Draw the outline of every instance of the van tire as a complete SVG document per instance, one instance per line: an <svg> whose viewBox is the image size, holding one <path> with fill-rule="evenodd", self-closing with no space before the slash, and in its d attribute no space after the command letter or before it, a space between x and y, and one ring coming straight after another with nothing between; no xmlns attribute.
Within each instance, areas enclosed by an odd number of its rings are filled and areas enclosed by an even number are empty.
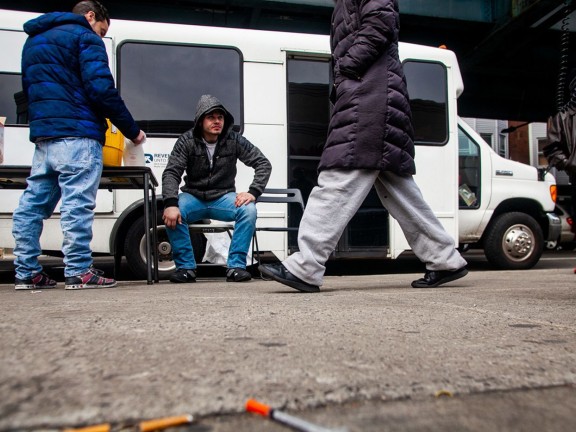
<svg viewBox="0 0 576 432"><path fill-rule="evenodd" d="M516 270L530 269L539 261L544 249L544 241L542 229L535 219L529 215L521 212L511 212L499 215L489 224L484 237L484 252L489 263L499 269Z"/></svg>
<svg viewBox="0 0 576 432"><path fill-rule="evenodd" d="M147 279L147 273L145 228L145 220L143 215L132 224L128 230L125 241L124 248L127 264L134 276L140 279ZM171 248L162 221L158 220L157 241L153 247L158 251L159 269L159 279L166 279L173 273L176 267L171 255ZM206 239L203 234L191 233L191 240L196 261L200 263L205 253L206 245Z"/></svg>

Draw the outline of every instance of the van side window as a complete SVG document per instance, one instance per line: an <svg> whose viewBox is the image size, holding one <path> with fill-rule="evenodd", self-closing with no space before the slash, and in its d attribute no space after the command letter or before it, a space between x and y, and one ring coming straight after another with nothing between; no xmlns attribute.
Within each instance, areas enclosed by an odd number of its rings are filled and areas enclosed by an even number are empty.
<svg viewBox="0 0 576 432"><path fill-rule="evenodd" d="M445 145L448 141L448 119L447 86L447 72L445 66L441 63L407 60L403 65L407 83L413 120L413 124L415 135L415 143L422 145Z"/></svg>
<svg viewBox="0 0 576 432"><path fill-rule="evenodd" d="M243 97L242 82L242 57L240 52L233 48L139 42L124 42L118 48L118 89L127 106L142 129L151 136L177 136L193 127L196 105L201 95L211 94L219 99L234 117L236 129L240 130L243 123L242 101Z"/></svg>
<svg viewBox="0 0 576 432"><path fill-rule="evenodd" d="M21 75L16 73L0 73L0 116L6 117L6 124L28 124L27 107L27 102L22 89Z"/></svg>
<svg viewBox="0 0 576 432"><path fill-rule="evenodd" d="M481 195L480 157L478 144L474 141L459 127L458 130L459 152L459 209L474 209L479 208Z"/></svg>

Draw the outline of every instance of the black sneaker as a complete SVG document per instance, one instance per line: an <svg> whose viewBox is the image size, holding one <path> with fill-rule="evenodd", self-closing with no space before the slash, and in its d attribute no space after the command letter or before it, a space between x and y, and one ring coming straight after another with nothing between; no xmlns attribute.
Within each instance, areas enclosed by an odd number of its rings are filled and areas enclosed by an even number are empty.
<svg viewBox="0 0 576 432"><path fill-rule="evenodd" d="M52 280L46 273L42 272L35 275L30 278L24 279L15 278L15 290L27 290L46 289L55 288L57 284L56 280Z"/></svg>
<svg viewBox="0 0 576 432"><path fill-rule="evenodd" d="M90 289L99 288L110 288L114 287L118 284L115 279L103 277L103 271L98 269L90 268L86 273L79 275L65 278L65 289L68 290Z"/></svg>
<svg viewBox="0 0 576 432"><path fill-rule="evenodd" d="M227 277L227 282L243 282L251 280L251 275L247 270L240 268L229 268L226 273Z"/></svg>
<svg viewBox="0 0 576 432"><path fill-rule="evenodd" d="M317 292L320 290L319 286L310 284L300 279L291 273L284 267L282 263L277 263L275 264L261 264L258 268L263 275L280 283L291 287L302 292Z"/></svg>
<svg viewBox="0 0 576 432"><path fill-rule="evenodd" d="M426 270L424 277L419 279L412 282L411 286L414 288L432 288L437 287L444 284L461 278L465 276L469 271L464 267L453 271L434 271Z"/></svg>
<svg viewBox="0 0 576 432"><path fill-rule="evenodd" d="M196 274L195 269L178 269L170 276L169 280L174 283L191 283L196 282Z"/></svg>

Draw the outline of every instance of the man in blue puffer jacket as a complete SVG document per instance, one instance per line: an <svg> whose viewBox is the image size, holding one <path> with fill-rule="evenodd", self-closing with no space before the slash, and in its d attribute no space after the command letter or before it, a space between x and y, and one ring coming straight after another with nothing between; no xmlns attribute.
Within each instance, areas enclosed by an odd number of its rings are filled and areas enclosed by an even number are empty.
<svg viewBox="0 0 576 432"><path fill-rule="evenodd" d="M92 255L90 247L96 195L102 171L102 146L105 140L106 117L128 138L138 145L145 141L145 134L140 129L117 92L108 64L108 58L102 38L106 35L110 22L106 8L96 0L79 1L71 13L48 13L25 23L24 29L29 36L24 46L22 58L22 84L29 103L30 139L36 146L28 185L13 216L13 234L15 241L16 289L39 289L56 287L56 282L43 272L38 260L41 250L39 239L43 228L43 220L50 217L61 198L61 225L64 238L62 248L64 255L66 289L100 288L116 286L116 280L103 277L100 271L92 268Z"/></svg>

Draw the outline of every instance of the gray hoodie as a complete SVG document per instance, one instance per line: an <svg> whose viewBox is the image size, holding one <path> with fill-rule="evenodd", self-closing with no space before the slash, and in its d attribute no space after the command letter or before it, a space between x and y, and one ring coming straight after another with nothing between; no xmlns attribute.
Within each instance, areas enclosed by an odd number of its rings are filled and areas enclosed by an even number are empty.
<svg viewBox="0 0 576 432"><path fill-rule="evenodd" d="M165 207L178 206L178 194L182 176L185 172L184 183L181 190L205 201L212 201L230 192L236 192L235 179L237 172L236 164L238 160L255 170L254 180L247 191L257 198L261 195L268 182L272 168L269 161L258 148L237 132L233 131L234 118L216 97L209 95L202 95L197 106L194 127L180 136L172 151L162 177L162 191ZM202 138L202 122L204 115L218 108L225 113L225 118L223 130L218 139L211 168L207 150Z"/></svg>

